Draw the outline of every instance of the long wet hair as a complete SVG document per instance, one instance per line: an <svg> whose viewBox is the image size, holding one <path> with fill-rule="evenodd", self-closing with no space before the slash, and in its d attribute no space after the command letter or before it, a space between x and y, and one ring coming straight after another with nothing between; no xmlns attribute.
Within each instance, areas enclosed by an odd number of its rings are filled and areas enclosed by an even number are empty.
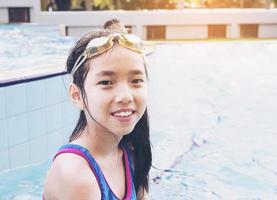
<svg viewBox="0 0 277 200"><path fill-rule="evenodd" d="M152 159L151 146L149 136L149 122L147 108L143 115L136 125L132 132L126 135L124 135L119 144L124 144L130 147L133 155L133 159L135 163L134 176L134 183L137 194L140 188L148 192L149 190L149 171L152 163ZM78 57L82 54L84 50L87 45L92 39L109 35L109 32L104 32L100 31L87 34L80 39L73 48L70 53L67 60L67 72L70 73ZM89 63L90 59L87 59L82 65L75 73L73 76L73 83L79 88L84 102L87 108L87 98L86 93L84 87L84 83L88 73L89 69ZM76 139L82 134L84 130L87 125L87 121L83 109L80 112L78 121L70 137L69 142L70 142ZM145 63L145 71L147 76L147 69Z"/></svg>

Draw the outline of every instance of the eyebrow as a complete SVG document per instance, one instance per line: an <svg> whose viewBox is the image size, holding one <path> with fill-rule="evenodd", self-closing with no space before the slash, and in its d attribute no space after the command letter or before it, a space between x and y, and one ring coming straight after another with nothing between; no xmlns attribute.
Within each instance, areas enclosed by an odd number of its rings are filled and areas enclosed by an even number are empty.
<svg viewBox="0 0 277 200"><path fill-rule="evenodd" d="M98 73L97 72L96 76L115 76L116 73L113 71L102 71ZM132 70L128 73L134 75L143 75L144 74L143 71L139 70Z"/></svg>
<svg viewBox="0 0 277 200"><path fill-rule="evenodd" d="M139 70L131 70L130 74L135 75L143 75L144 74L143 71Z"/></svg>
<svg viewBox="0 0 277 200"><path fill-rule="evenodd" d="M96 76L114 76L115 74L115 72L111 71L102 71L98 73L97 72Z"/></svg>

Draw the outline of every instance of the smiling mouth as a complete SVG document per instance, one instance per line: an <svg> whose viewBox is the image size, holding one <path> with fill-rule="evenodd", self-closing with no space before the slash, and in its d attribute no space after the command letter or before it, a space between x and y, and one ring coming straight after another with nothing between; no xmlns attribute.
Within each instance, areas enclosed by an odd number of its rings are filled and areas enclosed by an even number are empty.
<svg viewBox="0 0 277 200"><path fill-rule="evenodd" d="M134 114L136 112L134 111L122 111L120 112L116 112L112 113L113 116L123 118L127 118Z"/></svg>

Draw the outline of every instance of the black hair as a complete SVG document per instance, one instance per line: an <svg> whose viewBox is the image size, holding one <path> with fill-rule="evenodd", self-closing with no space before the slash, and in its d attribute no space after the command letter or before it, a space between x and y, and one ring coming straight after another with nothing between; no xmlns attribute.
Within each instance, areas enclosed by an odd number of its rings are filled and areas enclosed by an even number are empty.
<svg viewBox="0 0 277 200"><path fill-rule="evenodd" d="M117 19L113 19L106 21L104 25L104 29L108 29L113 26L116 25L120 24L121 22Z"/></svg>
<svg viewBox="0 0 277 200"><path fill-rule="evenodd" d="M103 27L106 31L113 32L126 33L128 32L123 23L117 19L112 19L107 21L106 21Z"/></svg>
<svg viewBox="0 0 277 200"><path fill-rule="evenodd" d="M132 152L135 165L134 174L134 183L137 194L140 188L148 192L149 190L149 171L152 164L152 156L150 140L149 135L149 122L147 108L143 115L136 125L131 133L124 135L120 142L120 143L128 146ZM83 52L88 43L94 38L101 37L109 35L110 32L100 31L98 32L94 32L87 34L80 39L73 48L70 53L67 60L67 72L70 73L75 63L78 58ZM84 87L84 83L89 70L88 63L89 60L86 60L78 70L74 73L73 78L73 83L80 89L82 97L84 101L85 105L87 105L87 98L86 93ZM82 133L87 125L86 117L83 110L81 110L78 121L70 137L69 142L70 142L78 138ZM147 74L146 64L145 63L146 76Z"/></svg>

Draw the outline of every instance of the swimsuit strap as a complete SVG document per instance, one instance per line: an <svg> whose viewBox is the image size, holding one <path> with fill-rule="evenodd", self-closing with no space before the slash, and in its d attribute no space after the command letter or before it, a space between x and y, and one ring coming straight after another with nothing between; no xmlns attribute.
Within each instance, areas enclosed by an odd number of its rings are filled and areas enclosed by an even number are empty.
<svg viewBox="0 0 277 200"><path fill-rule="evenodd" d="M84 158L88 163L97 180L101 193L101 199L104 200L118 200L118 199L111 189L102 171L96 161L86 148L76 144L66 144L59 149L53 160L59 155L63 153L72 153L80 156ZM124 146L125 145L122 145L124 164L125 169L126 185L127 186L125 195L124 200L136 199L136 195L135 191L132 177L133 173L132 164L133 163L131 157L130 152L127 152Z"/></svg>

